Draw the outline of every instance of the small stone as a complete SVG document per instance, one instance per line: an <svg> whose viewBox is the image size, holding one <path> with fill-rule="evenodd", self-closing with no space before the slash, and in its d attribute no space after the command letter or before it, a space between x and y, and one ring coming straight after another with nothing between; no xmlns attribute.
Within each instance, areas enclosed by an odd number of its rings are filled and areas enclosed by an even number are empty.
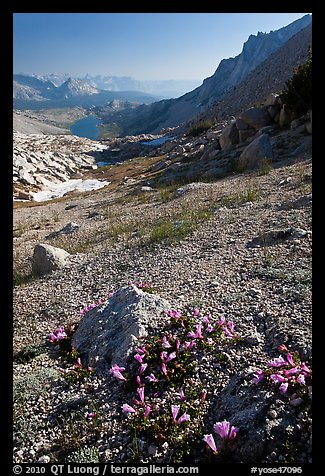
<svg viewBox="0 0 325 476"><path fill-rule="evenodd" d="M40 463L49 463L50 461L50 457L48 455L44 455L40 457L37 462Z"/></svg>
<svg viewBox="0 0 325 476"><path fill-rule="evenodd" d="M148 451L149 455L155 456L157 453L157 447L153 444L149 446Z"/></svg>
<svg viewBox="0 0 325 476"><path fill-rule="evenodd" d="M268 412L268 416L273 419L276 419L278 415L276 411L275 410L271 410Z"/></svg>

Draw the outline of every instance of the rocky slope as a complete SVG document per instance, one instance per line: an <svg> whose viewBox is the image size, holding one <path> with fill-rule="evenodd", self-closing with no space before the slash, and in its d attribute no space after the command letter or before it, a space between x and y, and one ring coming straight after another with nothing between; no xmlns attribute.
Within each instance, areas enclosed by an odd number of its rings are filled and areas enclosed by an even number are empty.
<svg viewBox="0 0 325 476"><path fill-rule="evenodd" d="M176 99L160 101L148 106L141 106L135 110L113 115L109 118L112 122L116 121L122 124L126 134L136 134L146 132L155 133L166 127L174 127L188 120L207 109L211 104L221 98L229 90L239 85L247 76L251 72L277 50L285 45L290 38L296 35L299 43L299 32L311 24L311 15L306 16L279 30L265 34L251 35L244 45L241 53L234 58L222 60L214 74L210 77L204 80L202 85L194 90ZM271 62L270 67L266 73L271 90L275 90L273 81L280 87L276 74L273 74L273 67ZM292 74L292 64L297 64L297 57L292 63L283 62L282 68L287 70L287 77ZM306 41L304 59L307 55L311 37L302 36ZM254 102L254 97L250 97L250 104Z"/></svg>
<svg viewBox="0 0 325 476"><path fill-rule="evenodd" d="M13 132L18 132L29 135L30 134L49 134L53 135L60 134L70 134L70 131L67 129L60 128L53 125L47 124L40 120L29 116L29 115L21 111L13 111Z"/></svg>
<svg viewBox="0 0 325 476"><path fill-rule="evenodd" d="M291 78L294 68L306 62L308 55L309 47L312 48L312 28L311 25L305 28L288 40L285 44L259 65L235 88L224 94L220 100L213 104L204 112L196 116L187 126L200 120L216 118L222 119L239 114L242 110L253 105L263 103L266 97L272 92L280 92L283 88L286 82Z"/></svg>
<svg viewBox="0 0 325 476"><path fill-rule="evenodd" d="M172 463L179 457L177 440L160 440L153 430L157 417L156 411L170 413L170 406L179 403L178 387L167 389L159 396L152 396L146 386L145 397L153 408L147 422L151 432L131 431L132 416L122 413L122 404L133 403L133 393L106 370L77 383L63 377L74 362L67 363L56 347L48 343L48 335L59 326L81 321L79 311L97 301L97 306L87 318L94 333L103 336L96 317L103 314L107 304L98 304L110 291L124 289L123 299L117 293L114 306L126 299L133 307L141 293L125 287L129 281L150 283L156 293L177 310L199 308L203 314L210 310L214 318L233 322L240 342L213 348L198 346L193 352L194 366L184 385L185 401L180 404L191 412L191 444L183 463L216 462L201 438L212 432L213 423L227 419L240 430L228 453L223 453L223 462L278 463L301 464L311 462L311 426L310 389L303 399L293 391L281 393L277 385L265 382L257 385L252 382L256 369L266 369L270 360L279 356L278 346L284 343L293 354L296 350L309 369L311 365L311 201L311 143L304 124L293 123L291 128L268 129L272 146L272 158L263 168L249 169L216 179L212 172L208 183L198 182L185 172L200 167L218 168L218 162L236 159L247 147L247 143L227 144L216 155L207 150L222 136L231 138L227 131L232 122L223 124L194 139L185 136L165 143L147 156L131 159L103 170L89 170L86 176L107 178L112 184L99 191L71 195L43 204L16 204L14 208L14 272L15 284L13 292L14 328L14 462L115 462ZM31 276L34 247L41 242L68 251L63 266L44 276ZM169 321L163 316L149 334L163 335ZM205 403L198 399L189 407L194 389L207 391ZM174 169L166 183L161 163L165 160ZM176 163L181 161L183 172L178 175Z"/></svg>

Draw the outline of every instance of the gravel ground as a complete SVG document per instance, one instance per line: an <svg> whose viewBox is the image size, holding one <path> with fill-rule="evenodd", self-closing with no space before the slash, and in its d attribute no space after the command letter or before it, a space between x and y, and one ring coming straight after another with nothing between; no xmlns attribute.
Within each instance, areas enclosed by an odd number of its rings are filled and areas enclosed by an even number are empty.
<svg viewBox="0 0 325 476"><path fill-rule="evenodd" d="M183 193L173 194L170 189L139 192L139 181L110 191L109 187L82 195L72 195L51 203L14 209L14 269L17 275L28 277L32 252L36 243L44 242L61 247L72 253L67 267L42 278L24 281L14 287L14 350L16 354L32 344L41 350L25 364L14 359L14 462L98 461L133 462L174 462L175 452L166 442L159 447L149 435L138 436L135 451L135 439L130 427L130 416L122 414L120 405L131 400L123 385L109 375L105 378L96 376L80 384L68 384L57 370L65 365L63 357L45 343L48 335L54 328L80 319L79 310L132 280L151 283L156 293L165 298L177 309L198 306L234 322L236 331L243 339L239 345L224 349L225 359L219 366L212 351L196 350L197 367L192 380L193 387L206 388L209 404L205 403L201 424L202 434L210 433L217 414L219 396L237 377L279 355L278 346L283 343L292 351L298 351L304 362L311 362L311 155L304 154L291 163L281 164L266 175L244 174L184 189ZM311 428L311 411L290 406L289 413L293 419L295 444L281 441L264 451L258 462L311 462L310 438ZM175 243L160 242L152 230L163 220L171 220L175 228L194 215L199 216L191 233ZM274 411L267 424L268 428L284 419L285 398L273 396L268 411ZM69 222L79 223L80 230L64 238L45 239L48 234L65 226ZM190 451L190 462L206 461L208 457L203 441ZM95 408L101 416L96 423L86 425L80 415ZM172 401L168 391L162 398ZM203 219L202 211L210 211Z"/></svg>

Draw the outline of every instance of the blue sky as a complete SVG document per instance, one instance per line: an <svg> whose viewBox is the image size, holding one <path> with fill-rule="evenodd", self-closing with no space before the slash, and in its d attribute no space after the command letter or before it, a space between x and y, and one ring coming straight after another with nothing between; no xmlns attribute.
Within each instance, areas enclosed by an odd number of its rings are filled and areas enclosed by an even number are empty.
<svg viewBox="0 0 325 476"><path fill-rule="evenodd" d="M130 76L139 80L178 79L195 79L200 81L213 74L222 59L236 56L241 52L243 43L247 40L249 35L278 29L305 15L305 13L69 13L15 13L14 18L14 73L24 72L31 74L67 73L75 77L81 77L88 73L92 75L101 74L120 76Z"/></svg>

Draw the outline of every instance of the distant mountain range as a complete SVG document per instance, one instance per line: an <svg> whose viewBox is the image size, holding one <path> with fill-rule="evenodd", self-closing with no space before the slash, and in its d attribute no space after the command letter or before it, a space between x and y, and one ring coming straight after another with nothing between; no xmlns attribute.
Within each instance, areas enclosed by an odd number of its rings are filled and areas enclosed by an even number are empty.
<svg viewBox="0 0 325 476"><path fill-rule="evenodd" d="M142 97L141 101L145 104L165 98L176 98L197 86L203 81L193 80L173 80L139 81L129 77L106 76L100 75L92 76L88 74L83 78L74 78L66 74L32 75L20 73L22 74L14 74L14 87L13 96L17 103L23 108L25 104L20 101L37 101L66 99L78 96L90 96L94 94L103 94L103 91L120 92L132 92L131 96L139 103L140 92ZM109 100L120 99L122 97L109 95Z"/></svg>
<svg viewBox="0 0 325 476"><path fill-rule="evenodd" d="M78 106L89 107L107 104L115 100L140 104L148 104L161 99L161 97L138 91L117 91L103 90L93 86L88 80L82 79L69 78L58 86L48 79L32 76L20 74L14 74L13 79L13 105L15 109L35 109L69 107Z"/></svg>
<svg viewBox="0 0 325 476"><path fill-rule="evenodd" d="M118 122L123 129L123 134L156 133L163 128L179 126L207 110L218 101L227 93L237 88L242 81L273 54L285 45L288 40L312 24L311 14L305 16L278 30L265 33L260 32L256 35L250 35L248 39L243 46L242 52L234 58L223 59L212 76L204 80L202 85L190 92L176 99L163 100L149 105L142 105L132 110L125 109L118 113L113 113L109 119L113 122ZM286 79L292 75L292 63L288 57L282 66L287 73ZM306 45L305 58L308 53L308 45ZM264 81L272 81L272 75Z"/></svg>

